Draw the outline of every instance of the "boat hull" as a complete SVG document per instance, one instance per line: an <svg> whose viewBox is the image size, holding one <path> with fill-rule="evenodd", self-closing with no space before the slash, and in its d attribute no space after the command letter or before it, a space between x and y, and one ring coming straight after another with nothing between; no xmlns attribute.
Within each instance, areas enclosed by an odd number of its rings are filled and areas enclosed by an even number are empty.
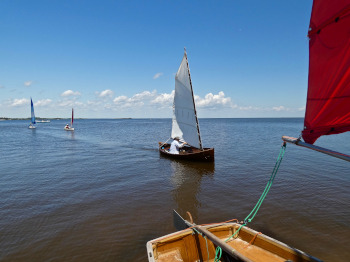
<svg viewBox="0 0 350 262"><path fill-rule="evenodd" d="M31 129L35 129L37 128L33 125L29 125L28 128Z"/></svg>
<svg viewBox="0 0 350 262"><path fill-rule="evenodd" d="M201 235L194 234L192 229L185 229L185 230L173 233L147 242L147 250L149 262L194 261L214 261L216 246L209 240L206 241ZM240 253L246 259L237 261L260 261L262 262L269 261L314 261L319 262L322 261L305 253L247 227L242 227L238 234L233 238L226 242L236 253ZM228 223L224 224L213 224L200 227L206 229L224 242L230 237L238 230L241 224L233 223ZM235 261L237 260L225 260L224 252L221 261Z"/></svg>
<svg viewBox="0 0 350 262"><path fill-rule="evenodd" d="M184 147L180 149L180 153L178 154L173 154L169 153L170 145L171 144L159 142L159 151L162 156L164 156L175 159L181 160L185 160L203 162L214 162L214 148L205 148L202 150L189 146Z"/></svg>
<svg viewBox="0 0 350 262"><path fill-rule="evenodd" d="M74 128L64 128L64 130L69 131L74 131Z"/></svg>

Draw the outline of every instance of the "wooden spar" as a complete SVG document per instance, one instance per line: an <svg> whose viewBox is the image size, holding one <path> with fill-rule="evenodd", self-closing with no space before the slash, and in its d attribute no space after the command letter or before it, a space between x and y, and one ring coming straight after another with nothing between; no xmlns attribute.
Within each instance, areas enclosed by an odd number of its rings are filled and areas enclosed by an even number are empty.
<svg viewBox="0 0 350 262"><path fill-rule="evenodd" d="M293 137L283 136L282 135L282 140L286 142L294 144L299 146L308 148L325 154L350 162L350 156L345 154L344 154L334 151L324 148L310 144L303 142L298 139Z"/></svg>
<svg viewBox="0 0 350 262"><path fill-rule="evenodd" d="M196 111L196 107L195 104L193 91L191 79L189 66L187 56L186 48L184 48L185 55L186 59L188 74L189 74L189 78L191 89L193 103L195 115L196 118L197 130L199 138L200 149L203 150L203 149L200 133L198 120Z"/></svg>

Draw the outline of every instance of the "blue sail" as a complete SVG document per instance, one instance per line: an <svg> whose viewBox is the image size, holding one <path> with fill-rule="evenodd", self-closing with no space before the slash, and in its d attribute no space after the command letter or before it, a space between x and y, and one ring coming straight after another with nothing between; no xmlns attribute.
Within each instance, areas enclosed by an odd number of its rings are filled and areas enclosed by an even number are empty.
<svg viewBox="0 0 350 262"><path fill-rule="evenodd" d="M31 122L32 124L36 124L34 110L33 102L32 101L32 97L31 99Z"/></svg>

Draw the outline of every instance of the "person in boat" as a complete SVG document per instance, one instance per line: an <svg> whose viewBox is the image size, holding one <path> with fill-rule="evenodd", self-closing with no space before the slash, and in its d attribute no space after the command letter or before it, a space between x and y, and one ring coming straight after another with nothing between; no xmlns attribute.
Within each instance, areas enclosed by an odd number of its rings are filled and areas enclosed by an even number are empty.
<svg viewBox="0 0 350 262"><path fill-rule="evenodd" d="M65 129L69 129L69 125L67 124L66 123Z"/></svg>
<svg viewBox="0 0 350 262"><path fill-rule="evenodd" d="M180 141L180 138L179 137L175 137L172 143L171 144L170 148L169 153L174 154L179 154L179 149L183 147L183 146L188 143L186 142L182 143L178 142Z"/></svg>

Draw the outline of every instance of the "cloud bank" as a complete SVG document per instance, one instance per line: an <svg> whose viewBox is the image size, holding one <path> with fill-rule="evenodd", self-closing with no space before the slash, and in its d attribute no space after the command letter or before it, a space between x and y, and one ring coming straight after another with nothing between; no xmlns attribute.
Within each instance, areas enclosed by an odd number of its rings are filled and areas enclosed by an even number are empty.
<svg viewBox="0 0 350 262"><path fill-rule="evenodd" d="M171 117L174 97L175 92L165 93L160 93L156 90L150 91L144 91L131 95L120 95L116 96L113 90L108 89L101 91L96 91L88 100L78 91L66 90L57 99L46 98L39 100L34 100L34 106L41 112L46 112L48 117L63 117L67 112L67 108L75 108L77 112L80 112L81 116L90 118L97 117L107 118L116 117ZM305 107L291 108L281 105L269 107L262 107L250 105L245 106L234 103L231 97L228 97L222 90L217 93L209 93L203 96L195 95L195 100L197 111L200 117L271 117L276 116L280 117L287 116L302 116ZM24 98L17 98L0 101L0 107L4 113L17 111L22 114L25 113L30 104L30 99ZM21 112L16 109L22 108Z"/></svg>

